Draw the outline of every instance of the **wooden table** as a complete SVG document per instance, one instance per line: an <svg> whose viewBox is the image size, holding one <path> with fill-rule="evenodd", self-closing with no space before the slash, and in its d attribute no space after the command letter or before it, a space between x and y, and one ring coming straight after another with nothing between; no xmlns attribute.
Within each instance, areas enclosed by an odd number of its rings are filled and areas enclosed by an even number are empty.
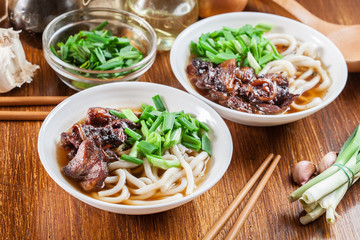
<svg viewBox="0 0 360 240"><path fill-rule="evenodd" d="M360 122L360 96L358 92L360 88L360 74L352 73L342 94L326 108L307 118L287 125L268 128L250 127L226 121L233 137L234 151L232 162L224 177L210 190L193 201L175 209L162 213L144 216L126 216L103 211L90 206L69 195L50 178L41 164L37 152L37 136L42 122L0 121L0 137L1 141L0 164L0 239L7 239L198 239L204 236L259 166L268 153L273 152L281 155L282 159L240 232L237 239L360 239L360 204L360 183L349 190L336 210L342 215L333 226L326 224L324 217L307 226L302 226L299 222L299 216L302 211L298 203L289 204L287 197L296 187L290 177L291 169L296 162L306 159L316 162L327 152L331 150L338 151L346 139ZM2 96L57 95L70 95L76 93L61 82L46 62L42 50L35 48L23 41L26 54L29 61L41 66L31 84L26 84L20 89L15 89ZM360 24L360 1L299 0L300 3L323 19L342 24ZM184 90L171 71L168 52L157 53L156 62L140 81L160 83ZM245 10L267 12L292 17L266 0L260 1L250 0ZM216 239L223 239L243 207L242 203L229 222L219 234ZM50 110L50 107L14 107L10 108L2 107L0 110Z"/></svg>

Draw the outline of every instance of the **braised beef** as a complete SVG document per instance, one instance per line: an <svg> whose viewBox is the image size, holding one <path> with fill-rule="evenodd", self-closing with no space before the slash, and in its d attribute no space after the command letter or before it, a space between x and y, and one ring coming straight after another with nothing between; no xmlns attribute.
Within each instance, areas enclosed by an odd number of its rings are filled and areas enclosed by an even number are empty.
<svg viewBox="0 0 360 240"><path fill-rule="evenodd" d="M237 67L235 59L228 60L218 65L198 59L193 59L191 63L187 67L187 73L194 86L207 98L229 108L244 112L264 114L276 114L287 111L290 105L298 96L289 92L289 83L287 78L279 74L268 74L257 76L252 68L248 67Z"/></svg>
<svg viewBox="0 0 360 240"><path fill-rule="evenodd" d="M71 127L70 131L61 133L61 137L60 146L68 152L67 156L70 161L63 169L64 174L69 177L81 181L80 184L86 191L101 188L104 180L108 174L107 162L118 160L117 155L111 149L117 147L122 144L127 140L127 136L124 131L126 127L134 130L140 127L136 124L127 119L120 119L109 113L110 109L98 107L89 108L84 124L77 123Z"/></svg>
<svg viewBox="0 0 360 240"><path fill-rule="evenodd" d="M99 139L96 137L92 137L94 138L87 139L82 142L75 156L63 169L64 174L72 179L76 179L81 181L80 183L84 190L89 191L97 188L101 188L104 180L108 174L107 159L106 155L101 147Z"/></svg>
<svg viewBox="0 0 360 240"><path fill-rule="evenodd" d="M115 119L115 118L116 117L109 113L109 111L111 109L106 108L96 107L91 107L93 108L89 108L87 114L85 122L85 124L87 124L95 126L104 126Z"/></svg>

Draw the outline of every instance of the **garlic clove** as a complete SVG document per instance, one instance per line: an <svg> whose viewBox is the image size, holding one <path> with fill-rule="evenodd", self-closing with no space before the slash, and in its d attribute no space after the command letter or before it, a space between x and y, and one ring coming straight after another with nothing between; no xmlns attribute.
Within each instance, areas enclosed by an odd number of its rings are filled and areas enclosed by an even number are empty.
<svg viewBox="0 0 360 240"><path fill-rule="evenodd" d="M321 173L331 166L335 163L337 157L337 153L335 152L328 152L321 160L319 166L319 172Z"/></svg>
<svg viewBox="0 0 360 240"><path fill-rule="evenodd" d="M317 172L317 166L313 163L309 161L305 161L305 160L297 163L294 167L292 173L292 177L294 181L295 182L300 185L304 185L311 177L313 175Z"/></svg>

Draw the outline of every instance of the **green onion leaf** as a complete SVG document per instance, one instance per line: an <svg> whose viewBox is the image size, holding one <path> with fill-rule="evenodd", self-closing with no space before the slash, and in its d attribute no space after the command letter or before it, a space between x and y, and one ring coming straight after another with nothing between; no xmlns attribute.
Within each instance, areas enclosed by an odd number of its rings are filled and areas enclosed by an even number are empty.
<svg viewBox="0 0 360 240"><path fill-rule="evenodd" d="M191 131L195 131L199 129L198 128L184 117L181 117L177 118L177 119L181 125L185 127L187 129Z"/></svg>
<svg viewBox="0 0 360 240"><path fill-rule="evenodd" d="M157 95L152 98L152 99L154 103L157 110L162 112L166 110L166 108L160 96L158 95Z"/></svg>
<svg viewBox="0 0 360 240"><path fill-rule="evenodd" d="M136 132L128 128L125 128L124 132L128 135L134 139L138 141L142 139L142 136Z"/></svg>
<svg viewBox="0 0 360 240"><path fill-rule="evenodd" d="M122 112L126 117L126 118L135 123L139 122L139 120L136 116L132 111L133 110L127 109L123 109L121 110Z"/></svg>
<svg viewBox="0 0 360 240"><path fill-rule="evenodd" d="M138 143L137 148L145 154L150 154L157 150L158 148L157 146L149 142L143 140Z"/></svg>
<svg viewBox="0 0 360 240"><path fill-rule="evenodd" d="M123 154L120 158L123 160L127 161L128 162L134 163L138 165L141 165L143 162L143 160L139 159L139 158Z"/></svg>
<svg viewBox="0 0 360 240"><path fill-rule="evenodd" d="M126 117L124 114L112 109L108 111L110 112L109 113L121 119L127 118Z"/></svg>
<svg viewBox="0 0 360 240"><path fill-rule="evenodd" d="M156 167L157 167L161 168L165 170L174 167L181 167L181 165L180 161L176 159L177 160L164 160L163 157L155 155L150 154L146 154L146 156L150 164Z"/></svg>
<svg viewBox="0 0 360 240"><path fill-rule="evenodd" d="M210 157L211 155L211 144L209 139L207 135L205 134L202 135L201 144L202 142L201 149L206 152L207 152Z"/></svg>

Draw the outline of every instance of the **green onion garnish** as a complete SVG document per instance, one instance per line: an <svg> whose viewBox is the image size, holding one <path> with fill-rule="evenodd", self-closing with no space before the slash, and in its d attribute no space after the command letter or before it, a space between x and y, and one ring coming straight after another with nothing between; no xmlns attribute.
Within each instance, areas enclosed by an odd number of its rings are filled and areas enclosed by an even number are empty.
<svg viewBox="0 0 360 240"><path fill-rule="evenodd" d="M201 149L206 152L207 152L210 157L211 155L211 144L209 139L206 134L203 134L201 140Z"/></svg>
<svg viewBox="0 0 360 240"><path fill-rule="evenodd" d="M132 110L128 109L123 109L121 110L123 114L124 114L126 118L135 123L139 122L139 120L133 112Z"/></svg>
<svg viewBox="0 0 360 240"><path fill-rule="evenodd" d="M125 128L124 132L128 135L134 139L138 141L142 139L142 136L136 132L128 128Z"/></svg>
<svg viewBox="0 0 360 240"><path fill-rule="evenodd" d="M133 163L138 164L136 165L141 165L143 162L143 160L139 159L139 158L123 154L120 158L123 160Z"/></svg>
<svg viewBox="0 0 360 240"><path fill-rule="evenodd" d="M190 46L190 52L195 56L205 61L209 61L218 64L231 59L236 59L237 66L243 67L244 66L250 66L255 69L257 74L269 61L280 59L282 57L277 50L269 40L263 37L263 33L272 30L272 25L264 23L260 23L254 27L248 24L239 28L234 28L224 27L220 30L217 30L210 33L206 33L201 35L198 40L198 43L191 41Z"/></svg>
<svg viewBox="0 0 360 240"><path fill-rule="evenodd" d="M157 110L162 112L166 110L166 108L160 96L158 95L157 95L152 98L154 103Z"/></svg>
<svg viewBox="0 0 360 240"><path fill-rule="evenodd" d="M112 109L108 111L110 112L109 113L117 117L123 119L127 117L124 115L124 114Z"/></svg>
<svg viewBox="0 0 360 240"><path fill-rule="evenodd" d="M141 141L140 141L138 145L137 144L138 149L142 151L145 154L150 154L157 150L158 148L157 146L149 142L143 140Z"/></svg>
<svg viewBox="0 0 360 240"><path fill-rule="evenodd" d="M108 25L108 21L105 21L100 24L90 31L83 30L73 35L69 36L65 42L58 42L56 46L59 48L55 50L55 46L51 45L50 49L57 57L70 64L84 69L95 70L115 70L131 66L135 64L143 59L143 54L131 44L129 39L125 37L117 37L112 35L111 31L104 29ZM115 73L111 75L99 75L103 77L119 77L122 73Z"/></svg>

